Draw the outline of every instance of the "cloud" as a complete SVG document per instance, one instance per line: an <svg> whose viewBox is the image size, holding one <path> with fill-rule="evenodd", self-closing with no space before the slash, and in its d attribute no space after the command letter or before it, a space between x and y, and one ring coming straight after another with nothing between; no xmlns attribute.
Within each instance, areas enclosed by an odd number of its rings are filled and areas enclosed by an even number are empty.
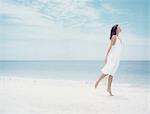
<svg viewBox="0 0 150 114"><path fill-rule="evenodd" d="M46 23L52 23L52 22L41 17L43 16L43 15L37 12L35 9L28 7L17 5L15 5L3 2L0 2L1 5L0 10L0 14L3 15L3 14L9 17L14 17L14 19L9 18L11 19L9 21L13 23L15 22L17 24L32 25L41 26L45 26L49 25Z"/></svg>
<svg viewBox="0 0 150 114"><path fill-rule="evenodd" d="M107 4L102 2L101 7L94 7L90 4L92 0L32 0L32 2L25 0L21 2L10 2L0 1L1 6L0 9L1 31L0 36L2 36L0 39L0 59L38 59L36 60L43 59L103 59L106 53L109 43L109 34L111 26L116 22L119 22L119 26L120 25L124 31L120 34L124 42L124 54L123 59L139 59L146 58L146 51L147 45L144 43L149 42L149 40L139 36L135 34L132 30L133 27L131 25L128 21L122 21L114 20L112 21L106 20L103 10L109 14L114 15L119 15L118 18L123 14L128 15L113 7L108 2ZM134 53L136 49L140 49L139 53Z"/></svg>
<svg viewBox="0 0 150 114"><path fill-rule="evenodd" d="M124 13L122 12L118 9L113 7L112 5L108 3L105 3L101 5L103 10L111 14L113 14L118 15Z"/></svg>
<svg viewBox="0 0 150 114"><path fill-rule="evenodd" d="M42 26L50 27L51 29L51 26L61 26L66 28L70 28L78 30L84 30L84 31L91 29L90 31L97 31L97 28L103 27L104 23L100 22L101 20L97 11L95 8L90 6L88 2L92 0L81 0L83 1L75 0L64 0L66 1L58 0L43 0L45 1L37 0L33 0L32 2L24 1L20 2L16 1L10 2L0 2L2 7L0 7L0 14L4 14L10 16L16 17L16 19L12 19L10 18L9 22L15 23L18 24Z"/></svg>

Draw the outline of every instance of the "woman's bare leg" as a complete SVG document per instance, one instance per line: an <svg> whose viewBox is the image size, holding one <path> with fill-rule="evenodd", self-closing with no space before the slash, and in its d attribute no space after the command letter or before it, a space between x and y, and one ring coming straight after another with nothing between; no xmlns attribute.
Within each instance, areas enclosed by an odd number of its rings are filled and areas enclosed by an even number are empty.
<svg viewBox="0 0 150 114"><path fill-rule="evenodd" d="M108 85L107 92L109 92L110 96L113 96L111 89L111 88L113 77L112 75L109 75L108 80Z"/></svg>
<svg viewBox="0 0 150 114"><path fill-rule="evenodd" d="M99 79L97 80L95 84L95 87L96 89L99 83L105 76L106 75L101 72Z"/></svg>

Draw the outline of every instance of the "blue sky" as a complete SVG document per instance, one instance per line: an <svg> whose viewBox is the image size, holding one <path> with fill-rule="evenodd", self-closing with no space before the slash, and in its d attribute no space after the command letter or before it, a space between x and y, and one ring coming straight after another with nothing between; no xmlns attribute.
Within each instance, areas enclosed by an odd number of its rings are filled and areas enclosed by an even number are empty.
<svg viewBox="0 0 150 114"><path fill-rule="evenodd" d="M122 60L149 60L150 55L148 53L148 44L150 40L148 36L148 0L0 0L0 60L37 60L70 59L94 59L103 60L105 56L108 46L110 42L109 37L111 27L115 24L119 24L122 29L120 36L123 42L123 49Z"/></svg>

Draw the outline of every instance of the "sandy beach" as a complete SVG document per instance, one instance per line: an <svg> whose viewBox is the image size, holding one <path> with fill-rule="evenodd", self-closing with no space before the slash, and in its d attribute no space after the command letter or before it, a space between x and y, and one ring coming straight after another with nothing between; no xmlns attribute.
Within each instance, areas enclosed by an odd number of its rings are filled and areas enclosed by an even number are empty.
<svg viewBox="0 0 150 114"><path fill-rule="evenodd" d="M150 113L150 90L145 88L137 88L126 85L122 86L117 85L113 84L113 92L115 96L109 96L106 90L106 85L102 83L96 90L94 87L94 81L83 81L61 80L39 79L16 78L0 78L0 114L146 114Z"/></svg>

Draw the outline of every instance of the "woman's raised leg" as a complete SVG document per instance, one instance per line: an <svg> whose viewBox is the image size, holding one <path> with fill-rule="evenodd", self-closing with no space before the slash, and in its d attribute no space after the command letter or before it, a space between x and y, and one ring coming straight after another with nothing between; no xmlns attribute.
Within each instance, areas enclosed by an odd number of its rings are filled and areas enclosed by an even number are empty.
<svg viewBox="0 0 150 114"><path fill-rule="evenodd" d="M97 88L97 87L100 82L106 75L101 72L99 79L97 80L95 84L95 88Z"/></svg>

